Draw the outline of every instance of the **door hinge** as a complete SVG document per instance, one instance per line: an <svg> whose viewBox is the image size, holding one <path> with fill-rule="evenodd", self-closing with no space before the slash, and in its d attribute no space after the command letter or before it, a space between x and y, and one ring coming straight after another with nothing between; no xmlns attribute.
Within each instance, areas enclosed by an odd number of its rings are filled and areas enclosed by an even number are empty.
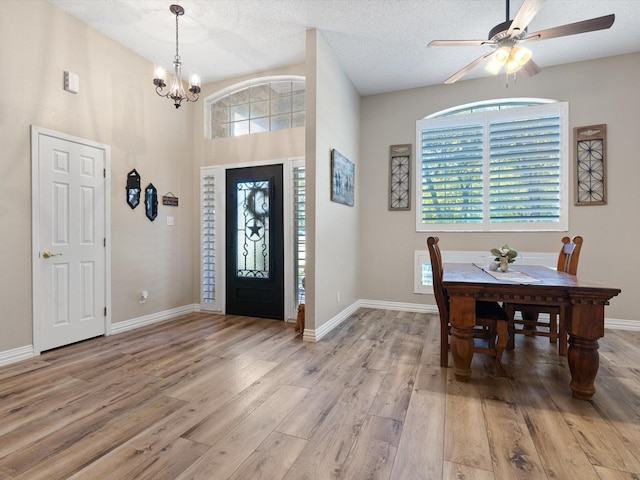
<svg viewBox="0 0 640 480"><path fill-rule="evenodd" d="M103 246L106 247L106 237L104 237L103 240Z"/></svg>
<svg viewBox="0 0 640 480"><path fill-rule="evenodd" d="M103 171L103 178L106 178L106 168L104 168Z"/></svg>
<svg viewBox="0 0 640 480"><path fill-rule="evenodd" d="M105 305L104 310L104 316L107 316L107 308Z"/></svg>

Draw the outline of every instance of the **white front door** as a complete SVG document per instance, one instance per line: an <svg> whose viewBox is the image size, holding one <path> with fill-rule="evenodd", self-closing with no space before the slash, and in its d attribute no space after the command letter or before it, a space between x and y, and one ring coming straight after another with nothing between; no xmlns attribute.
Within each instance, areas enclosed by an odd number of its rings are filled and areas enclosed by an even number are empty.
<svg viewBox="0 0 640 480"><path fill-rule="evenodd" d="M35 150L33 169L34 225L33 240L34 350L38 352L105 334L107 322L106 229L107 202L106 189L106 167L109 151L106 146L33 127L32 145Z"/></svg>

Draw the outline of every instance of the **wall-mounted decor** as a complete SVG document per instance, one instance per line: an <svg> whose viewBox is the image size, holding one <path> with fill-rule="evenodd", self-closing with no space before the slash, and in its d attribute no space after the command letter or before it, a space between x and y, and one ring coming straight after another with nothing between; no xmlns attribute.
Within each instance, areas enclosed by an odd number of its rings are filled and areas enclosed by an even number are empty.
<svg viewBox="0 0 640 480"><path fill-rule="evenodd" d="M145 189L145 211L147 218L151 221L155 220L157 216L158 210L158 204L157 191L154 185L151 182Z"/></svg>
<svg viewBox="0 0 640 480"><path fill-rule="evenodd" d="M402 145L391 145L389 156L389 210L411 210L411 190L410 186L411 172L411 156L412 144L404 144Z"/></svg>
<svg viewBox="0 0 640 480"><path fill-rule="evenodd" d="M178 206L179 201L178 197L173 194L171 191L164 196L162 198L162 204L165 206Z"/></svg>
<svg viewBox="0 0 640 480"><path fill-rule="evenodd" d="M128 205L133 209L138 205L140 201L141 187L141 179L139 173L134 169L127 174L126 193L126 200Z"/></svg>
<svg viewBox="0 0 640 480"><path fill-rule="evenodd" d="M350 206L354 206L355 180L355 165L336 150L332 148L331 155L331 200L340 203Z"/></svg>
<svg viewBox="0 0 640 480"><path fill-rule="evenodd" d="M606 124L602 124L574 128L574 139L576 176L575 205L602 205L606 203Z"/></svg>

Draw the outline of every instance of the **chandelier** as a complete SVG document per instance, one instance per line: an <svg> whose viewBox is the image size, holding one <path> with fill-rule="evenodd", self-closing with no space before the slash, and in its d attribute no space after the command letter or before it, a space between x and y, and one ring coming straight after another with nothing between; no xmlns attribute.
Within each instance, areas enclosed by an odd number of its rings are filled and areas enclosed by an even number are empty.
<svg viewBox="0 0 640 480"><path fill-rule="evenodd" d="M156 68L153 82L156 87L156 93L160 96L173 100L176 109L180 107L182 101L190 102L194 102L198 100L201 89L201 82L199 76L194 74L189 76L189 87L187 91L191 93L191 97L186 93L183 84L181 74L182 65L180 58L178 44L178 18L185 13L183 6L174 4L170 6L170 10L176 17L176 43L175 54L173 62L173 75L169 82L170 83L169 90L163 94L163 89L167 86L166 79L167 71L161 67Z"/></svg>

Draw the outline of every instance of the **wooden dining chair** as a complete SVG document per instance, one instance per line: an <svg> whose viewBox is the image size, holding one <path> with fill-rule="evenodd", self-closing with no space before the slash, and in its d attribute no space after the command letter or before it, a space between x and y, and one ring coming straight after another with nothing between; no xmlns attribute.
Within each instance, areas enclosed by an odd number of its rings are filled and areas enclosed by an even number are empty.
<svg viewBox="0 0 640 480"><path fill-rule="evenodd" d="M502 355L506 347L508 336L508 316L501 306L496 302L477 302L476 303L476 327L474 333L474 352L488 355L496 359L500 375L507 375L502 363ZM431 261L434 294L439 312L441 331L440 367L448 367L448 355L450 348L449 337L450 333L449 310L449 297L443 286L443 266L438 237L428 237L427 243Z"/></svg>
<svg viewBox="0 0 640 480"><path fill-rule="evenodd" d="M564 308L556 306L508 304L504 306L509 318L509 348L513 348L514 334L521 334L531 336L542 336L549 337L551 343L558 343L558 350L560 355L567 356L567 340L566 323L564 317ZM562 237L562 247L558 256L557 270L573 275L577 275L578 263L583 240L582 236L576 236L571 239L567 237ZM540 313L549 315L549 320L539 318ZM521 312L522 319L514 319L517 311ZM522 326L518 329L516 325Z"/></svg>

